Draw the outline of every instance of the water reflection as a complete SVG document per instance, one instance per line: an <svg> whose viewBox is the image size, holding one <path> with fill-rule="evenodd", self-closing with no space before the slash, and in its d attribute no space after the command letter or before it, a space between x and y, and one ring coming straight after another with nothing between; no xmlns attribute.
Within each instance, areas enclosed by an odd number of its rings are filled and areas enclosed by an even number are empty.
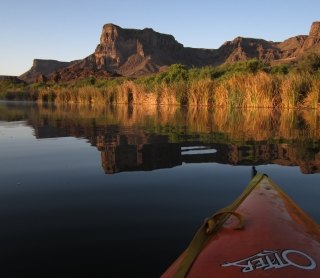
<svg viewBox="0 0 320 278"><path fill-rule="evenodd" d="M239 195L250 178L251 167L234 167L229 165L261 165L256 170L269 174L302 208L319 222L319 175L301 175L301 171L307 173L319 173L319 115L314 111L295 111L249 110L243 111L178 109L174 106L160 107L104 107L58 106L16 103L0 103L0 174L1 178L0 195L0 216L2 227L0 234L1 249L0 258L3 266L0 271L0 277L19 277L23 276L43 277L159 277L185 247L205 217L230 203ZM281 167L276 164L292 166L299 165L301 170L296 167Z"/></svg>
<svg viewBox="0 0 320 278"><path fill-rule="evenodd" d="M112 106L108 107L98 106L94 107L70 105L60 106L32 104L27 105L19 103L0 103L0 120L5 121L25 120L34 130L34 135L39 139L71 136L85 138L101 152L101 165L106 174L112 174L127 171L148 171L156 169L175 167L184 163L198 163L215 162L220 164L241 165L254 165L275 164L289 166L299 166L303 174L320 173L320 121L319 114L315 111L298 111L290 110L276 111L268 109L243 110L209 109L197 109L193 108L181 109L174 106Z"/></svg>

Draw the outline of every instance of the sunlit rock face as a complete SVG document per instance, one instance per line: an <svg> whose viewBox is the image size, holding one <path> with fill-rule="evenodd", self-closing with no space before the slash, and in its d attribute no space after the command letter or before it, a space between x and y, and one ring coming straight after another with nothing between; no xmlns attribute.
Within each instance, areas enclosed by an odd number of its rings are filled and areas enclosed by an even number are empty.
<svg viewBox="0 0 320 278"><path fill-rule="evenodd" d="M311 48L319 48L320 46L320 22L313 22L310 30L309 35L306 40L303 46L302 50L305 51Z"/></svg>
<svg viewBox="0 0 320 278"><path fill-rule="evenodd" d="M229 41L223 44L219 49L220 53L219 54L220 57L223 57L224 62L233 63L231 62L244 61L254 58L265 61L269 61L279 59L281 56L281 49L279 49L278 44L273 42L260 39L249 38L237 37L233 41Z"/></svg>
<svg viewBox="0 0 320 278"><path fill-rule="evenodd" d="M76 80L90 76L98 78L105 77L123 76L134 77L145 75L165 70L171 65L176 63L180 63L190 67L194 66L198 67L210 65L215 66L225 63L231 63L256 58L265 62L274 63L285 63L296 60L307 53L312 52L320 52L320 22L314 22L311 27L309 35L301 35L290 38L282 42L274 42L261 39L238 37L231 41L227 41L219 49L204 49L185 47L180 43L171 35L159 33L150 28L140 29L126 29L110 23L103 26L100 41L94 52L85 58L76 61L68 62L62 62L51 60L43 60L35 59L32 68L19 77L30 83L46 79L58 82L63 81Z"/></svg>
<svg viewBox="0 0 320 278"><path fill-rule="evenodd" d="M113 24L104 25L100 39L100 43L96 48L94 55L96 60L96 64L98 68L109 70L127 76L137 76L159 71L161 67L170 65L174 63L181 63L187 65L193 65L198 66L210 64L213 60L213 53L209 50L186 48L181 44L171 35L159 33L150 28L146 28L142 30L132 29L125 29Z"/></svg>
<svg viewBox="0 0 320 278"><path fill-rule="evenodd" d="M167 66L173 63L180 63L190 66L218 65L224 63L231 63L239 61L244 61L254 58L268 62L294 59L304 54L305 51L311 48L320 48L320 22L313 22L309 34L310 35L301 35L290 38L282 42L274 42L261 39L238 37L231 41L226 42L219 49L198 49L185 47L175 40L173 36L156 32L152 29L146 28L142 30L132 29L125 29L113 24L108 24L104 25L100 39L100 43L97 47L94 54L98 68L104 68L126 76L135 75L141 75L160 70L162 66Z"/></svg>
<svg viewBox="0 0 320 278"><path fill-rule="evenodd" d="M175 40L173 36L158 33L148 28L142 30L130 29L123 29L118 26L111 24L104 25L100 39L100 44L96 47L95 54L97 66L102 68L105 67L111 70L118 70L126 72L129 66L125 67L126 63L136 64L148 62L152 55L161 52L165 52L169 56L175 52L183 49L183 46Z"/></svg>

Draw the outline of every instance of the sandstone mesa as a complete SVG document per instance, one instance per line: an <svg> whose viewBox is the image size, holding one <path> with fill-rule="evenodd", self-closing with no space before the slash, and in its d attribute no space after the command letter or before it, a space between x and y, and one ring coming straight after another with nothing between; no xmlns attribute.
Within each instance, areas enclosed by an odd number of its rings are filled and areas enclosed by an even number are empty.
<svg viewBox="0 0 320 278"><path fill-rule="evenodd" d="M217 49L208 49L185 47L180 43L171 35L159 33L150 28L146 28L142 30L134 29L125 29L113 24L105 24L102 29L100 41L95 50L92 54L83 59L69 62L63 62L52 60L47 60L35 59L30 70L20 76L20 79L29 83L38 82L43 82L49 80L57 82L75 80L91 76L97 78L122 76L129 77L136 77L146 75L164 70L172 64L179 63L183 64L189 67L193 66L198 67L211 65L214 66L256 58L263 61L273 63L287 63L297 60L305 54L311 52L320 52L320 22L313 22L309 34L310 35L299 35L288 39L282 42L274 42L261 39L237 37L234 40L225 42L222 46Z"/></svg>

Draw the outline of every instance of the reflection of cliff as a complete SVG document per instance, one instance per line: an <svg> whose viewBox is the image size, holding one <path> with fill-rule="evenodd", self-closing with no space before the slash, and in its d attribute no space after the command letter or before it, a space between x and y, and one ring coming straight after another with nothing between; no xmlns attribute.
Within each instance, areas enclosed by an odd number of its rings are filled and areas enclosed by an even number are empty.
<svg viewBox="0 0 320 278"><path fill-rule="evenodd" d="M173 167L180 164L178 160L179 150L179 146L176 144L168 144L168 140L167 136L157 135L159 136L145 136L141 133L137 133L129 136L124 134L115 134L99 135L96 142L97 148L101 151L102 167L104 168L105 172L110 174L125 171L137 171L141 170L145 171L163 168Z"/></svg>
<svg viewBox="0 0 320 278"><path fill-rule="evenodd" d="M102 166L106 173L110 174L125 171L147 171L157 169L168 168L176 166L181 164L181 161L179 160L180 150L179 146L176 144L165 144L153 145L147 144L145 145L135 145L113 146L109 146L101 152Z"/></svg>
<svg viewBox="0 0 320 278"><path fill-rule="evenodd" d="M107 174L111 174L126 171L146 171L177 166L183 163L202 163L213 162L222 164L241 165L258 165L275 163L280 165L293 166L299 165L303 173L320 173L320 155L319 150L314 150L313 154L309 154L309 159L303 159L296 149L284 144L271 144L264 142L256 142L252 145L242 146L231 144L224 144L218 143L204 144L198 141L193 142L169 143L166 136L144 136L123 135L105 136L100 134L97 139L97 146L101 153L102 166Z"/></svg>
<svg viewBox="0 0 320 278"><path fill-rule="evenodd" d="M254 164L254 165L269 164L267 163L287 166L299 166L302 172L306 174L316 173L320 173L320 153L319 148L309 149L310 153L302 152L301 154L299 147L295 147L284 144L275 144L261 143L254 146L248 146L244 147L240 146L234 146L230 145L229 148L228 159L229 157L229 164L237 165ZM305 157L306 154L309 157Z"/></svg>
<svg viewBox="0 0 320 278"><path fill-rule="evenodd" d="M306 174L315 173L320 173L320 150L319 141L310 139L301 141L300 145L294 141L290 143L281 143L276 141L271 143L267 141L249 141L233 143L226 140L218 140L219 136L212 136L212 134L200 134L195 135L177 134L177 138L172 141L169 134L148 134L141 128L128 127L117 125L112 125L105 127L97 126L91 121L91 126L83 125L60 121L51 122L42 117L41 121L33 122L36 138L46 138L70 136L88 138L92 145L96 146L101 153L102 167L107 174L129 171L148 171L158 169L175 167L184 163L204 163L213 162L222 164L239 165L255 165L274 164L286 166L299 166L302 172Z"/></svg>

